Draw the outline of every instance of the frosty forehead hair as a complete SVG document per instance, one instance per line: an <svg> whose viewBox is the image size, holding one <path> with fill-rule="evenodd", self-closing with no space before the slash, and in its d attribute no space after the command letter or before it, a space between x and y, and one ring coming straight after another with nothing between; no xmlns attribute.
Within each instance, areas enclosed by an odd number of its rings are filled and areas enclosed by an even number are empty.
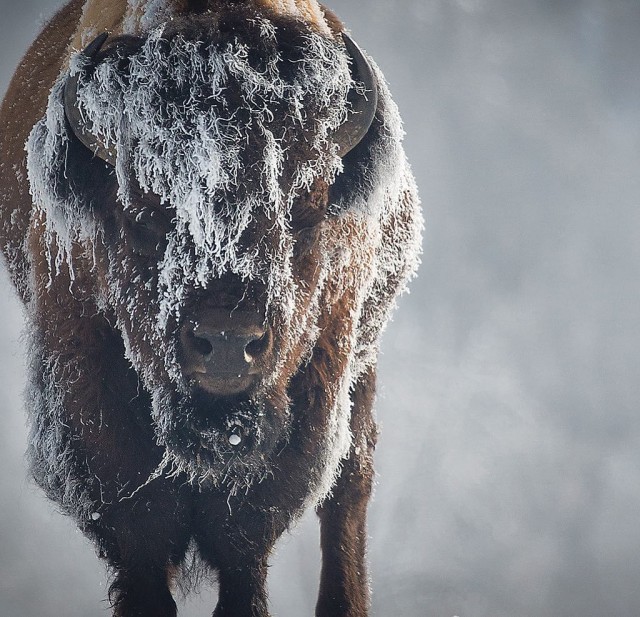
<svg viewBox="0 0 640 617"><path fill-rule="evenodd" d="M151 191L175 208L177 224L188 231L198 250L208 254L213 248L230 250L257 207L273 218L286 217L293 200L319 176L330 182L341 165L340 146L335 139L337 129L345 124L349 114L348 95L353 85L345 47L300 25L283 33L265 18L243 23L244 38L233 32L190 38L182 31L174 37L170 29L157 29L144 40L122 36L104 49L98 63L86 53L76 55L71 67L71 79L65 93L66 107L77 111L82 121L80 138L117 169L120 201L129 205L131 174L144 192ZM222 268L227 258L210 265Z"/></svg>
<svg viewBox="0 0 640 617"><path fill-rule="evenodd" d="M272 289L290 260L291 242L288 232L292 204L320 178L330 184L342 167L341 159L368 131L376 105L376 85L371 66L348 36L335 40L301 23L283 20L276 23L258 16L226 25L209 21L169 22L142 38L125 35L108 40L106 35L99 36L85 51L74 56L60 92L69 125L83 144L116 169L119 199L125 208L131 205L131 187L134 182L144 192L152 192L174 209L175 227L168 241L164 272L170 280L178 253L182 264L190 262L189 272L182 271L194 285L205 287L208 281L231 271L245 279L259 278L269 284L271 300L285 290ZM255 247L240 247L255 217L267 217L274 232L270 243ZM78 218L62 215L67 220L66 239L81 239L82 232L71 229Z"/></svg>

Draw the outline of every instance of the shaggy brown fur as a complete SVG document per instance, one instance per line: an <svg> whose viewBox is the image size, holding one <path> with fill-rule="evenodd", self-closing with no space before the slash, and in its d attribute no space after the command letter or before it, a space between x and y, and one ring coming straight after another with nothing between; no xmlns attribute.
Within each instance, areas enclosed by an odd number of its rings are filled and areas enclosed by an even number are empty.
<svg viewBox="0 0 640 617"><path fill-rule="evenodd" d="M284 317L284 308L267 306L267 280L243 280L231 272L200 287L187 280L181 315L170 315L162 345L178 347L176 358L183 369L197 324L218 320L219 329L242 330L244 323L264 322L263 342L253 365L257 376L229 394L220 394L210 384L182 390L168 373L148 318L159 313L159 263L175 225L176 207L132 186L130 205L121 203L113 167L91 154L70 132L63 172L55 188L59 195L80 195L99 232L85 243L76 241L64 258L72 267L52 267L63 248L48 230L47 210L33 206L23 147L34 125L45 113L49 91L69 60L68 42L84 41L86 28L121 33L125 3L90 1L82 17L84 0L73 0L50 21L18 66L0 111L0 241L12 279L29 312L31 346L31 411L34 423L31 455L35 479L93 540L115 574L110 593L115 617L176 617L176 607L170 589L191 545L219 580L219 598L214 617L268 617L266 579L268 559L276 541L308 504L317 507L320 520L323 562L317 617L366 617L370 598L365 558L367 505L373 482L375 359L369 357L391 305L415 267L421 224L412 185L369 226L361 221L370 214L344 212L357 195L374 191L369 167L387 134L384 100L367 135L343 160L344 170L332 181L320 174L290 207L290 231L294 244L291 261L296 315L305 328L299 337ZM222 44L239 37L252 45L258 61L262 49L253 17L267 18L277 26L284 71L297 71L296 54L311 29L325 36L342 31L339 20L312 0L295 0L295 11L282 12L290 3L272 0L174 2L178 14L164 33L169 46L173 36ZM334 412L340 405L340 384L348 385L350 447L338 470L326 469L336 430ZM267 213L256 212L241 244L261 258L273 253L280 240ZM305 135L282 129L288 155L281 172L281 183L291 182L298 162L317 156ZM137 40L112 37L97 62L116 52L125 59L136 52ZM242 157L243 170L255 169L266 146L257 132ZM224 440L236 418L242 419L242 446L236 451ZM248 170L244 182L225 204L260 189ZM191 478L184 468L167 467L166 451L175 452L197 471ZM389 272L377 278L364 298L362 290L378 258ZM330 251L336 271L322 278L323 251ZM149 383L167 385L161 404L154 400ZM328 495L319 488L334 471L337 477ZM201 439L212 434L221 442L210 450ZM235 103L234 84L229 84L225 101ZM168 425L158 431L158 417Z"/></svg>

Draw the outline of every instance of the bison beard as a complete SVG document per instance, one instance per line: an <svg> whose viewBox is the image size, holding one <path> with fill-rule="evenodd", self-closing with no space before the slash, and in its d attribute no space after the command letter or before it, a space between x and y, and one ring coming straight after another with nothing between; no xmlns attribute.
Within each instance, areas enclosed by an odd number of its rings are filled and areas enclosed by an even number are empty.
<svg viewBox="0 0 640 617"><path fill-rule="evenodd" d="M29 400L32 428L30 452L35 479L93 540L116 574L111 593L116 615L176 615L169 585L190 546L218 575L220 590L216 617L268 616L265 583L267 559L276 540L306 507L317 507L322 527L323 572L317 614L327 617L367 615L368 593L364 561L365 513L373 476L372 457L376 433L372 412L378 340L397 297L417 268L422 223L414 183L402 149L400 120L380 72L348 39L322 34L303 21L246 3L220 3L204 14L178 14L138 35L103 36L63 67L27 143L28 182L33 204L2 204L5 253L11 274L27 305L31 346ZM360 133L354 128L362 111L351 105L368 97L375 116ZM369 70L377 86L367 92L359 79ZM26 181L19 177L5 181L4 196ZM2 111L3 122L17 99L10 91ZM63 12L47 28L65 28Z"/></svg>

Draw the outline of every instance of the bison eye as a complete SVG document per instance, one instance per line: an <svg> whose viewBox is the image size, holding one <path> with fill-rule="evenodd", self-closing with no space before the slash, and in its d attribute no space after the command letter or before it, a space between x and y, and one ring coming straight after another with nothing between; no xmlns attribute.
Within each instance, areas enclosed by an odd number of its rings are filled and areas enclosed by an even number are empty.
<svg viewBox="0 0 640 617"><path fill-rule="evenodd" d="M320 231L318 227L307 227L296 232L294 237L295 241L294 248L294 261L313 256L319 245L319 241Z"/></svg>
<svg viewBox="0 0 640 617"><path fill-rule="evenodd" d="M146 208L142 209L129 209L125 211L126 236L131 246L132 251L136 254L145 257L155 257L161 255L164 251L166 243L166 237L169 230L169 224L165 217L157 211L151 209Z"/></svg>
<svg viewBox="0 0 640 617"><path fill-rule="evenodd" d="M296 232L315 227L321 223L326 218L328 205L328 194L329 188L325 180L317 179L312 186L308 193L302 195L294 202L291 212L291 221L292 229Z"/></svg>

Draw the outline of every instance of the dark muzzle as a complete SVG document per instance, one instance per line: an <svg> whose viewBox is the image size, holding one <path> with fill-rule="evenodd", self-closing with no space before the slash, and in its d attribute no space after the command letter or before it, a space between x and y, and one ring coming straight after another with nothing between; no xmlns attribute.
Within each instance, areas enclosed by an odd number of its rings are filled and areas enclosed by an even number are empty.
<svg viewBox="0 0 640 617"><path fill-rule="evenodd" d="M189 379L193 385L215 395L233 395L247 390L258 381L265 369L272 347L272 338L270 330L264 323L264 318L259 314L246 311L223 309L206 309L187 319L180 330L180 360L184 376Z"/></svg>

